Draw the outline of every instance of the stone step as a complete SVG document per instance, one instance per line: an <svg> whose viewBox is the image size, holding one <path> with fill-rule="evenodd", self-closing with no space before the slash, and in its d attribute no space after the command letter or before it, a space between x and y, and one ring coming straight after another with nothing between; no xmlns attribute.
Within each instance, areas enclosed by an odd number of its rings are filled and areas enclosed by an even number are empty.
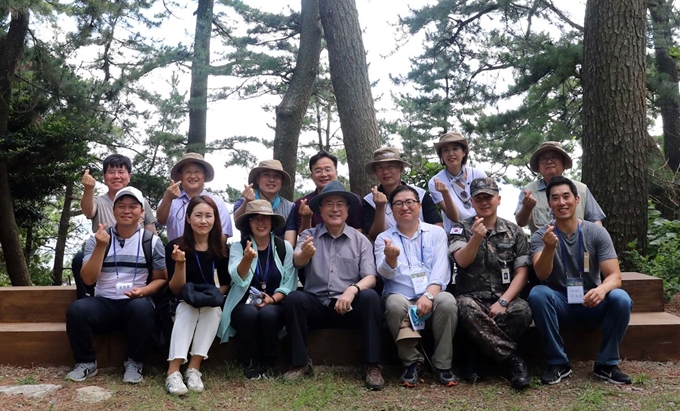
<svg viewBox="0 0 680 411"><path fill-rule="evenodd" d="M74 365L64 323L15 323L11 324L0 324L0 364L24 366L49 365ZM667 313L633 313L627 333L620 347L621 357L629 360L680 361L680 318ZM309 331L309 344L310 356L315 364L342 365L353 365L362 364L361 333L357 330L322 329ZM594 360L598 350L601 334L599 330L566 330L563 334L567 351L571 360ZM118 333L97 335L94 342L100 367L121 366L124 359L124 338ZM236 360L237 340L225 344L220 344L216 340L210 352L210 359L206 365ZM530 360L540 363L544 360L537 331L532 327L521 345L523 354ZM386 362L396 362L396 349L386 329L383 335L383 357ZM166 368L167 352L167 348L155 350L150 353L147 364ZM288 343L285 339L279 352L283 367L288 359Z"/></svg>
<svg viewBox="0 0 680 411"><path fill-rule="evenodd" d="M70 303L75 300L76 296L75 286L37 286L33 287L0 287L0 323L24 323L65 322L65 313ZM664 310L663 303L663 281L658 278L643 274L631 272L627 272L622 274L623 282L623 287L629 294L634 302L633 312L660 312Z"/></svg>

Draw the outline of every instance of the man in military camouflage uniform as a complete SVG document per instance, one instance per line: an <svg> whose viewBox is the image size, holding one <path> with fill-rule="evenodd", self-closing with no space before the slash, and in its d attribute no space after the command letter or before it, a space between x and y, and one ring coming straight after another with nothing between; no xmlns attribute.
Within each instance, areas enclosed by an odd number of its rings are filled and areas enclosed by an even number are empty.
<svg viewBox="0 0 680 411"><path fill-rule="evenodd" d="M531 311L526 301L517 296L526 284L530 262L528 242L525 234L518 225L497 216L497 209L501 200L498 187L492 178L478 178L472 181L470 189L473 207L478 215L453 226L449 240L449 252L458 265L455 291L459 312L459 323L473 342L489 358L506 366L511 374L511 386L516 389L527 388L531 382L525 362L517 355L517 340L527 329L531 322Z"/></svg>

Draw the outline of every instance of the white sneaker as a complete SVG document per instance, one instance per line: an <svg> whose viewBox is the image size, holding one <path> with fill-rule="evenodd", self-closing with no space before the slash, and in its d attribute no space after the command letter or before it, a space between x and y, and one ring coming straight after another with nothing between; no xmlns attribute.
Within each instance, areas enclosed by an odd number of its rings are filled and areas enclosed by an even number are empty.
<svg viewBox="0 0 680 411"><path fill-rule="evenodd" d="M192 368L187 368L185 372L186 385L190 391L195 392L200 392L204 391L204 385L201 379L202 375L198 369Z"/></svg>
<svg viewBox="0 0 680 411"><path fill-rule="evenodd" d="M182 395L187 394L188 390L182 379L182 377L179 371L177 371L168 376L167 375L165 387L168 393L175 395Z"/></svg>

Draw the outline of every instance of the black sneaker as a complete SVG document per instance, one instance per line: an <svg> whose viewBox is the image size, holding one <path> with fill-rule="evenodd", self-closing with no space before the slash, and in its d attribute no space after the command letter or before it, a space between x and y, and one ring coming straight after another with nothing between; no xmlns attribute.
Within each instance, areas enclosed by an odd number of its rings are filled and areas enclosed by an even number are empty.
<svg viewBox="0 0 680 411"><path fill-rule="evenodd" d="M511 377L510 381L512 388L519 390L529 387L531 382L531 378L526 365L522 358L516 355L514 355L506 360L506 364Z"/></svg>
<svg viewBox="0 0 680 411"><path fill-rule="evenodd" d="M451 387L457 385L460 379L453 373L451 369L441 370L443 369L435 369L440 383L441 384L447 387Z"/></svg>
<svg viewBox="0 0 680 411"><path fill-rule="evenodd" d="M251 363L244 371L244 374L247 379L252 380L259 380L262 376L262 372L260 366L256 364Z"/></svg>
<svg viewBox="0 0 680 411"><path fill-rule="evenodd" d="M410 387L414 387L418 385L419 379L419 374L421 371L421 367L420 363L415 362L405 367L400 379L403 386Z"/></svg>
<svg viewBox="0 0 680 411"><path fill-rule="evenodd" d="M567 378L572 374L572 370L569 363L565 364L559 365L548 365L547 369L541 377L542 384L547 385L551 385L559 383L563 378Z"/></svg>
<svg viewBox="0 0 680 411"><path fill-rule="evenodd" d="M602 379L614 384L631 384L632 380L630 376L622 372L617 365L612 365L608 366L595 363L594 366L594 375L598 378Z"/></svg>

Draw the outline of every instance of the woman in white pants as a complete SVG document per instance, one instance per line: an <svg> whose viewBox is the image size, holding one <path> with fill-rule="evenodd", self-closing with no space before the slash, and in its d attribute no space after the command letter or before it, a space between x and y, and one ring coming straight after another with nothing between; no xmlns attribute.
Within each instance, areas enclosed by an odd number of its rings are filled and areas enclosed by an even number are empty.
<svg viewBox="0 0 680 411"><path fill-rule="evenodd" d="M183 236L169 243L166 247L166 255L169 278L169 287L173 294L181 298L183 288L187 283L202 284L210 284L218 287L222 295L226 294L229 288L230 278L228 272L228 256L225 244L222 239L220 217L216 204L209 196L196 196L188 203ZM166 389L170 394L179 395L185 394L189 391L202 392L204 388L199 369L203 360L208 358L208 351L214 340L219 324L222 311L221 307L194 307L181 300L176 310L175 320L170 341ZM188 361L188 365L183 380L179 367Z"/></svg>

